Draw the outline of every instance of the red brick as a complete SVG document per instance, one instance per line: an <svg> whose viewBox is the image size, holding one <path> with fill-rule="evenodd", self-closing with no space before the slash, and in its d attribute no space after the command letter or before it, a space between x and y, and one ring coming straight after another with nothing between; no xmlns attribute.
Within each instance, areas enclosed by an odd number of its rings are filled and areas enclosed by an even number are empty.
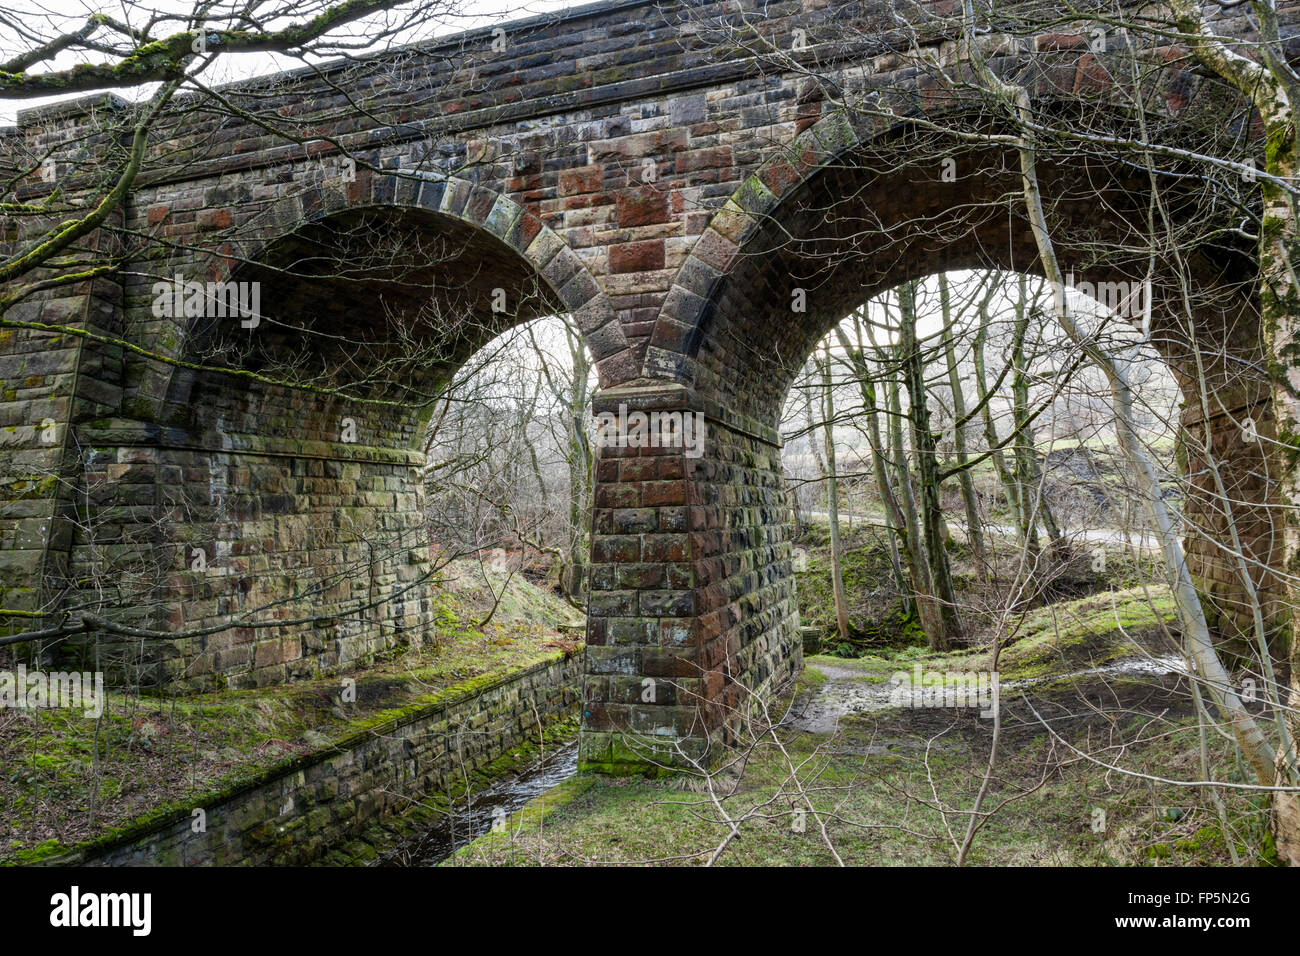
<svg viewBox="0 0 1300 956"><path fill-rule="evenodd" d="M1081 34L1068 34L1059 33L1055 34L1045 34L1038 37L1036 41L1037 49L1041 51L1050 50L1056 51L1078 49L1086 47L1088 42L1086 37Z"/></svg>
<svg viewBox="0 0 1300 956"><path fill-rule="evenodd" d="M619 476L622 481L640 481L652 479L656 476L656 458L636 458L634 459L624 459L621 463Z"/></svg>
<svg viewBox="0 0 1300 956"><path fill-rule="evenodd" d="M559 172L557 188L558 195L564 197L599 192L603 184L603 165L595 165L576 169L567 170Z"/></svg>
<svg viewBox="0 0 1300 956"><path fill-rule="evenodd" d="M616 219L617 225L623 228L663 223L669 221L668 196L666 192L649 185L631 188L619 194L617 201Z"/></svg>
<svg viewBox="0 0 1300 956"><path fill-rule="evenodd" d="M197 220L197 225L200 230L215 230L229 228L233 223L232 213L226 209L216 209L214 210L204 210L198 213Z"/></svg>
<svg viewBox="0 0 1300 956"><path fill-rule="evenodd" d="M663 505L684 505L687 501L686 485L684 481L665 481L645 482L642 486L641 500L643 505L648 507Z"/></svg>
<svg viewBox="0 0 1300 956"><path fill-rule="evenodd" d="M684 477L684 460L679 456L670 456L658 458L657 477L661 479L679 479Z"/></svg>
<svg viewBox="0 0 1300 956"><path fill-rule="evenodd" d="M643 272L663 269L665 265L665 252L663 240L646 240L614 245L609 248L609 264L611 273Z"/></svg>
<svg viewBox="0 0 1300 956"><path fill-rule="evenodd" d="M595 501L597 507L606 508L635 508L641 503L637 487L634 485L604 484L596 488Z"/></svg>
<svg viewBox="0 0 1300 956"><path fill-rule="evenodd" d="M685 173L705 169L726 168L731 166L733 160L731 147L715 147L695 149L677 156L677 173Z"/></svg>

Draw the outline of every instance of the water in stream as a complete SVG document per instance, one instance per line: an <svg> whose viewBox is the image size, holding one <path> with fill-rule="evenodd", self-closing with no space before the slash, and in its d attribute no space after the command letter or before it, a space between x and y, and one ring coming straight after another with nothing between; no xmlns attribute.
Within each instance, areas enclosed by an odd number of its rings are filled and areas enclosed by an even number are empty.
<svg viewBox="0 0 1300 956"><path fill-rule="evenodd" d="M577 740L572 740L530 765L497 781L486 789L473 795L471 805L461 804L435 826L421 835L400 845L379 859L376 866L436 866L471 841L490 830L496 820L506 817L523 807L536 796L566 780L576 772L578 755Z"/></svg>

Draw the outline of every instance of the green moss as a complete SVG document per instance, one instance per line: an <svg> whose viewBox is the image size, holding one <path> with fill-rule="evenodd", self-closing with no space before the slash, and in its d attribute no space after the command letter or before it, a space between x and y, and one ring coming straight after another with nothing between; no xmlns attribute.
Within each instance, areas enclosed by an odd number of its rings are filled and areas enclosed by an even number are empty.
<svg viewBox="0 0 1300 956"><path fill-rule="evenodd" d="M756 173L748 177L736 191L732 198L741 208L751 212L766 209L774 202L776 197L768 187L762 181Z"/></svg>
<svg viewBox="0 0 1300 956"><path fill-rule="evenodd" d="M845 642L851 646L838 656L851 657L870 649L886 646L922 645L928 642L914 612L894 592L892 567L888 550L879 542L870 537L856 536L846 544L841 559L841 571L846 591L854 597L855 604L850 609L850 641L841 642L835 621L830 558L825 526L809 525L799 543L809 549L806 571L798 572L796 595L799 602L801 619L806 625L821 628L822 638L833 646Z"/></svg>
<svg viewBox="0 0 1300 956"><path fill-rule="evenodd" d="M14 855L13 862L19 865L28 865L57 856L65 852L67 848L56 839L50 839L33 847L18 850Z"/></svg>
<svg viewBox="0 0 1300 956"><path fill-rule="evenodd" d="M1190 853L1199 854L1206 850L1215 853L1226 850L1226 845L1221 831L1216 827L1205 826L1200 828L1190 837L1175 841L1174 846L1178 850Z"/></svg>

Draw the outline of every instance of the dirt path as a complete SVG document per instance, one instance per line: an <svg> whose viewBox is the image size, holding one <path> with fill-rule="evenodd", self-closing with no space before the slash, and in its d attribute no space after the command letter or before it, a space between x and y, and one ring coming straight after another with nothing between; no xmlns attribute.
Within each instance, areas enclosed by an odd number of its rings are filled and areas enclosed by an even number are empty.
<svg viewBox="0 0 1300 956"><path fill-rule="evenodd" d="M838 733L842 719L850 716L893 710L905 721L911 706L898 704L897 690L909 685L896 678L899 673L912 673L913 662L880 662L867 667L812 661L807 664L826 678L792 707L789 725L792 730L819 736L831 736ZM1119 678L1150 678L1153 682L1162 684L1187 674L1183 662L1174 655L1155 656L1135 654L1119 660L1053 675L1002 682L998 684L1000 703L1011 697L1023 696L1025 690L1048 683L1077 682L1084 685Z"/></svg>

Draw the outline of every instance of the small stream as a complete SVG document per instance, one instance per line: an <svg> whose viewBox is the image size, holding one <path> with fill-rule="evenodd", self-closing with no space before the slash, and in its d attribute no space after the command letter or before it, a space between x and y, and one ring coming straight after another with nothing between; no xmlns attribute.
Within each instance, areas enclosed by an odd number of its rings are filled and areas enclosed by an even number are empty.
<svg viewBox="0 0 1300 956"><path fill-rule="evenodd" d="M434 827L417 837L407 841L382 856L374 865L405 867L436 866L460 849L491 829L494 822L503 815L507 817L523 807L535 797L572 776L577 771L578 747L576 738L515 773L502 778L484 790L475 793L469 806L462 803Z"/></svg>

